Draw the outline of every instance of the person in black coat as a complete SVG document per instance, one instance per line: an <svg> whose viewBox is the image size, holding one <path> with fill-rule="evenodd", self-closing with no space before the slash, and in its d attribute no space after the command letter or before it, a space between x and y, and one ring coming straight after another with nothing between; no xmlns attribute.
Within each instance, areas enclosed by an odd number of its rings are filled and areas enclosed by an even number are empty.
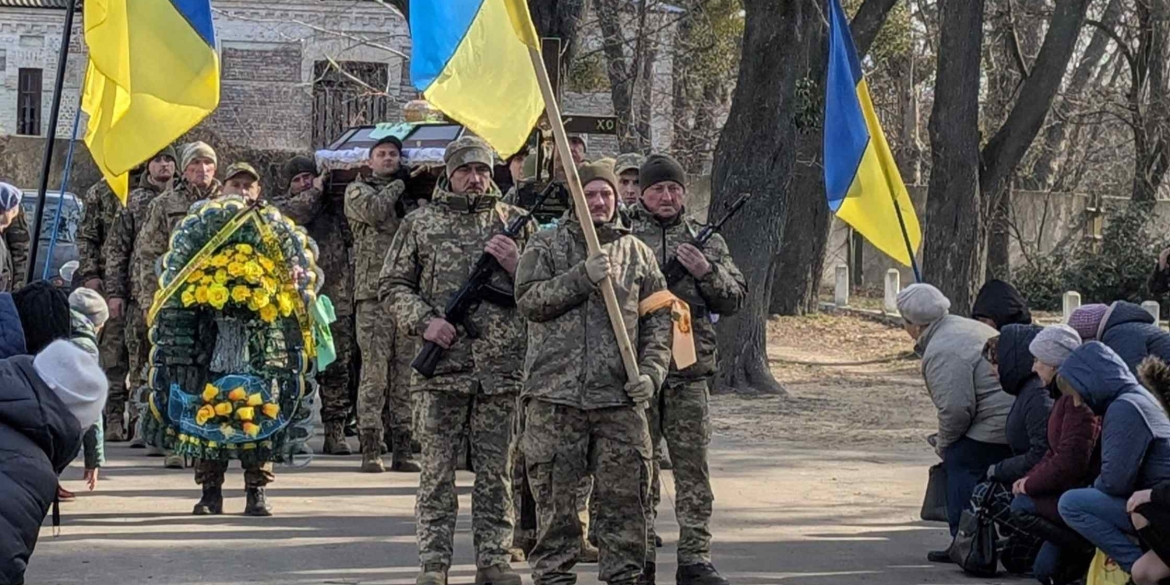
<svg viewBox="0 0 1170 585"><path fill-rule="evenodd" d="M1011 324L1032 325L1032 316L1022 295L1010 284L1000 280L991 280L986 282L980 290L973 305L971 314L972 318L991 326L998 330L1002 330L1004 326Z"/></svg>
<svg viewBox="0 0 1170 585"><path fill-rule="evenodd" d="M61 340L52 343L36 356L20 355L0 360L0 431L0 584L21 585L42 524L56 493L59 473L74 459L81 445L82 429L91 427L101 415L108 388L106 378L96 359L69 341ZM15 325L5 320L0 325L4 330Z"/></svg>

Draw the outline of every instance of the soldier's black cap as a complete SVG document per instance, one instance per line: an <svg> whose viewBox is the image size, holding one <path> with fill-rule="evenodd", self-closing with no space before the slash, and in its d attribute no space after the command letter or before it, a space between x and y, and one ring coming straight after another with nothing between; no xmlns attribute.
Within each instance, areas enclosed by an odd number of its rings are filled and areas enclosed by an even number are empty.
<svg viewBox="0 0 1170 585"><path fill-rule="evenodd" d="M380 146L386 144L393 144L397 149L400 155L403 150L403 145L401 140L394 136L390 135L380 138L370 149L371 153Z"/></svg>

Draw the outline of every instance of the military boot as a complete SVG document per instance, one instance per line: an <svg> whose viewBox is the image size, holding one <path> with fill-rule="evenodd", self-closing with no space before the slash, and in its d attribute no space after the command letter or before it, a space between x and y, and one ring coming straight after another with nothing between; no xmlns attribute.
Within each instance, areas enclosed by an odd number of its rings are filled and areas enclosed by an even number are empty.
<svg viewBox="0 0 1170 585"><path fill-rule="evenodd" d="M105 429L105 442L119 443L127 441L127 435L122 416L113 416L107 423Z"/></svg>
<svg viewBox="0 0 1170 585"><path fill-rule="evenodd" d="M250 516L264 517L272 515L272 509L266 500L265 489L262 487L250 487L246 489L246 506L243 514Z"/></svg>
<svg viewBox="0 0 1170 585"><path fill-rule="evenodd" d="M644 565L643 569L637 580L636 585L655 585L656 575L656 563L647 561Z"/></svg>
<svg viewBox="0 0 1170 585"><path fill-rule="evenodd" d="M720 575L711 563L707 562L702 562L697 564L681 565L677 568L676 575L676 585L729 585L727 580Z"/></svg>
<svg viewBox="0 0 1170 585"><path fill-rule="evenodd" d="M593 564L599 562L599 549L591 543L582 535L580 545L580 551L577 560L579 563L586 564Z"/></svg>
<svg viewBox="0 0 1170 585"><path fill-rule="evenodd" d="M447 577L448 567L438 563L427 563L416 579L416 585L447 585Z"/></svg>
<svg viewBox="0 0 1170 585"><path fill-rule="evenodd" d="M192 515L215 515L222 514L223 505L222 486L212 486L204 484L202 487L202 498L194 507Z"/></svg>
<svg viewBox="0 0 1170 585"><path fill-rule="evenodd" d="M368 473L381 473L385 471L385 467L380 454L382 439L376 431L366 430L361 432L360 443L360 449L362 453L362 460L361 471Z"/></svg>
<svg viewBox="0 0 1170 585"><path fill-rule="evenodd" d="M352 453L350 448L345 438L343 421L333 421L325 423L325 438L323 448L323 454L344 456Z"/></svg>
<svg viewBox="0 0 1170 585"><path fill-rule="evenodd" d="M135 406L129 406L130 413L127 431L127 435L130 441L129 448L145 448L146 446L144 439L140 435L138 429L138 416L135 414L137 410Z"/></svg>
<svg viewBox="0 0 1170 585"><path fill-rule="evenodd" d="M167 452L164 461L164 468L171 469L184 469L186 461L183 456L172 452Z"/></svg>
<svg viewBox="0 0 1170 585"><path fill-rule="evenodd" d="M421 467L414 459L410 444L411 442L410 431L403 429L394 429L393 447L391 471L400 472L415 473L421 471Z"/></svg>
<svg viewBox="0 0 1170 585"><path fill-rule="evenodd" d="M494 565L485 569L483 568L477 569L475 580L475 585L522 585L521 576L514 572L510 566L502 564L500 565Z"/></svg>

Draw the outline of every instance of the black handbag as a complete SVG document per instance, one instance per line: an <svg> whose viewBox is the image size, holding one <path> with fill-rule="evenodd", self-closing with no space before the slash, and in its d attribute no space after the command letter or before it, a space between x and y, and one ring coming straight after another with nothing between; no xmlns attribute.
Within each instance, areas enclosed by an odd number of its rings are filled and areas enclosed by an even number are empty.
<svg viewBox="0 0 1170 585"><path fill-rule="evenodd" d="M948 522L946 493L947 475L944 466L940 463L931 467L929 471L929 478L925 496L920 513L922 521Z"/></svg>
<svg viewBox="0 0 1170 585"><path fill-rule="evenodd" d="M948 551L951 559L966 573L979 577L995 577L998 571L997 530L986 505L994 490L988 489L977 507L973 510L963 510L956 535Z"/></svg>

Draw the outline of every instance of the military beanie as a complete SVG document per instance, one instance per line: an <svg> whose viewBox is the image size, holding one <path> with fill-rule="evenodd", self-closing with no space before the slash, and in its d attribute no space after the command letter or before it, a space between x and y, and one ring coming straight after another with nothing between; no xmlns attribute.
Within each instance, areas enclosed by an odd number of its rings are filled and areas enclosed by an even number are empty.
<svg viewBox="0 0 1170 585"><path fill-rule="evenodd" d="M171 161L177 164L179 162L179 158L173 145L168 145L158 152L153 158L165 157L169 157Z"/></svg>
<svg viewBox="0 0 1170 585"><path fill-rule="evenodd" d="M305 156L296 156L285 163L282 168L282 173L284 180L290 181L297 176L304 173L308 173L314 176L318 175L317 167L314 160Z"/></svg>
<svg viewBox="0 0 1170 585"><path fill-rule="evenodd" d="M446 165L446 173L449 178L459 167L473 163L480 163L490 167L493 163L493 150L484 140L473 136L464 136L448 144L443 158Z"/></svg>
<svg viewBox="0 0 1170 585"><path fill-rule="evenodd" d="M601 180L607 182L616 193L618 189L618 181L613 172L612 166L603 162L585 163L578 167L578 172L582 188L591 182L597 180Z"/></svg>
<svg viewBox="0 0 1170 585"><path fill-rule="evenodd" d="M681 165L674 159L668 155L656 154L648 157L642 165L639 171L639 184L642 192L655 184L667 181L673 181L685 187L686 183L686 174Z"/></svg>
<svg viewBox="0 0 1170 585"><path fill-rule="evenodd" d="M188 144L184 147L179 171L182 172L197 158L209 158L213 163L218 164L217 156L214 150L207 144L201 141L197 141Z"/></svg>

